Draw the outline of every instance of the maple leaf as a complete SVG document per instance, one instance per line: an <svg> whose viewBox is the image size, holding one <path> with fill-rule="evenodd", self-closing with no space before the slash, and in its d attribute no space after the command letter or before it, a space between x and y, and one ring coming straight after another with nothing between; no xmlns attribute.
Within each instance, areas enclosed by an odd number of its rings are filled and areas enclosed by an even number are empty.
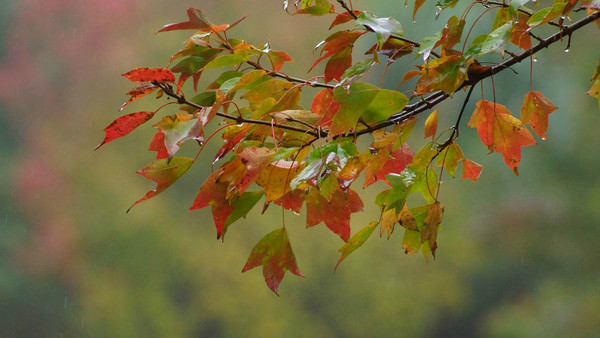
<svg viewBox="0 0 600 338"><path fill-rule="evenodd" d="M288 210L290 210L296 214L300 213L302 205L304 202L306 195L306 190L297 189L292 191L288 192L280 198L274 201L274 203Z"/></svg>
<svg viewBox="0 0 600 338"><path fill-rule="evenodd" d="M185 157L173 157L170 162L166 159L155 160L136 172L138 174L155 182L155 187L150 190L141 198L134 203L127 211L128 212L136 205L141 202L151 198L162 192L171 185L185 173L190 168L194 161L193 159Z"/></svg>
<svg viewBox="0 0 600 338"><path fill-rule="evenodd" d="M342 87L335 88L333 92L334 100L341 106L335 115L334 115L330 129L330 136L341 134L355 127L360 117L377 95L379 88L366 83L356 82L350 86L348 92Z"/></svg>
<svg viewBox="0 0 600 338"><path fill-rule="evenodd" d="M557 109L549 100L538 91L530 91L525 96L521 110L521 118L523 124L530 124L535 133L543 139L546 139L546 133L548 126L548 115Z"/></svg>
<svg viewBox="0 0 600 338"><path fill-rule="evenodd" d="M457 166L459 161L463 160L464 156L462 151L460 147L454 142L444 148L440 153L436 160L436 166L443 166L450 175L454 177Z"/></svg>
<svg viewBox="0 0 600 338"><path fill-rule="evenodd" d="M356 19L348 12L343 12L345 13L339 14L337 15L331 24L329 28L329 30L336 26ZM359 16L362 12L357 10L353 10L354 15Z"/></svg>
<svg viewBox="0 0 600 338"><path fill-rule="evenodd" d="M522 13L519 13L517 22L513 26L512 31L510 35L510 42L524 50L531 49L532 45L531 37L529 33L531 27L527 24L528 16Z"/></svg>
<svg viewBox="0 0 600 338"><path fill-rule="evenodd" d="M157 152L157 160L159 159L168 158L168 152L165 146L164 137L165 139L165 134L159 131L154 135L154 136L150 143L149 150Z"/></svg>
<svg viewBox="0 0 600 338"><path fill-rule="evenodd" d="M418 66L421 70L421 77L418 81L415 90L415 95L423 95L436 90L442 90L448 94L452 94L461 86L464 81L468 79L467 74L467 69L472 62L472 58L466 61L458 55L452 55L433 60L422 66Z"/></svg>
<svg viewBox="0 0 600 338"><path fill-rule="evenodd" d="M244 267L242 273L259 266L263 266L263 274L266 284L274 293L278 295L277 290L287 270L296 275L303 277L297 265L295 256L290 245L287 232L285 228L281 228L271 232L265 236L254 246Z"/></svg>
<svg viewBox="0 0 600 338"><path fill-rule="evenodd" d="M426 120L425 125L425 134L424 138L427 138L432 137L434 140L437 129L438 121L438 110L434 110L429 116Z"/></svg>
<svg viewBox="0 0 600 338"><path fill-rule="evenodd" d="M336 114L340 107L340 104L333 100L333 92L330 88L326 88L316 94L313 100L311 107L311 111L316 114L321 116L320 122L317 124L320 126L330 126L333 116Z"/></svg>
<svg viewBox="0 0 600 338"><path fill-rule="evenodd" d="M332 56L328 62L327 62L324 74L324 81L327 82L334 80L340 81L342 76L347 69L352 66L352 46L348 46Z"/></svg>
<svg viewBox="0 0 600 338"><path fill-rule="evenodd" d="M266 203L279 200L291 191L290 184L291 181L302 168L302 165L297 161L278 160L267 166L260 174L256 181L257 184L263 188L266 194Z"/></svg>
<svg viewBox="0 0 600 338"><path fill-rule="evenodd" d="M153 92L159 88L159 87L150 82L142 82L127 93L127 95L131 96L126 102L121 105L120 110L123 110L125 106L134 101L148 94Z"/></svg>
<svg viewBox="0 0 600 338"><path fill-rule="evenodd" d="M357 249L364 244L364 243L371 235L378 224L378 221L373 221L367 226L360 230L354 235L350 239L347 243L338 250L341 254L335 267L336 271L339 265L339 264L353 252Z"/></svg>
<svg viewBox="0 0 600 338"><path fill-rule="evenodd" d="M306 198L307 212L307 228L312 227L322 222L324 222L328 228L346 242L349 240L351 230L350 227L350 214L363 210L363 204L360 198L356 192L350 189L345 192L338 190L335 192L330 202L323 197L316 188L311 188Z"/></svg>
<svg viewBox="0 0 600 338"><path fill-rule="evenodd" d="M427 206L428 213L424 223L423 229L421 231L421 243L427 243L430 250L434 258L437 247L437 235L439 228L440 223L442 222L444 207L439 201L434 203ZM425 252L426 259L428 259L427 253Z"/></svg>
<svg viewBox="0 0 600 338"><path fill-rule="evenodd" d="M386 175L393 173L398 174L404 170L408 164L410 164L415 153L406 144L394 151L392 151L394 145L390 144L384 148L378 150L374 150L376 153L369 152L366 156L365 181L363 188L364 188L378 181L383 180L389 184L386 179Z"/></svg>
<svg viewBox="0 0 600 338"><path fill-rule="evenodd" d="M192 205L189 210L190 211L206 207L211 206L213 218L217 234L217 239L224 239L225 224L229 216L234 209L230 204L226 197L228 185L226 182L219 182L218 180L224 171L224 167L221 167L220 170L216 171L207 178L196 196Z"/></svg>
<svg viewBox="0 0 600 338"><path fill-rule="evenodd" d="M200 9L192 8L187 8L187 13L189 20L177 23L168 24L158 31L157 32L171 31L174 30L197 29L204 31L211 31L211 25Z"/></svg>
<svg viewBox="0 0 600 338"><path fill-rule="evenodd" d="M173 73L169 70L164 68L137 68L121 75L133 82L138 82L142 83L147 82L170 83L175 82L175 77Z"/></svg>
<svg viewBox="0 0 600 338"><path fill-rule="evenodd" d="M164 143L170 159L176 153L185 141L193 139L203 143L204 135L203 126L196 117L190 114L179 113L171 116L166 116L153 126L164 134Z"/></svg>
<svg viewBox="0 0 600 338"><path fill-rule="evenodd" d="M318 64L325 59L339 53L353 44L361 35L365 33L364 31L352 30L348 30L344 31L340 31L333 34L317 45L317 48L323 45L323 49L321 53L326 52L325 55L321 56L311 67L309 71L311 70Z"/></svg>
<svg viewBox="0 0 600 338"><path fill-rule="evenodd" d="M273 66L273 70L277 72L281 69L285 62L293 62L293 60L288 54L283 51L274 50L270 50L267 54L269 58L269 59Z"/></svg>
<svg viewBox="0 0 600 338"><path fill-rule="evenodd" d="M521 147L537 144L536 143L529 131L523 127L520 120L512 116L510 112L505 106L485 100L482 100L476 103L476 109L472 115L468 125L469 126L477 129L480 138L490 151L494 151L502 154L506 164L510 168L518 175L517 168L521 158Z"/></svg>
<svg viewBox="0 0 600 338"><path fill-rule="evenodd" d="M155 112L137 112L122 116L113 121L111 124L104 129L105 135L104 139L94 150L98 149L105 144L116 139L124 136L128 134L141 125L149 120L154 116Z"/></svg>
<svg viewBox="0 0 600 338"><path fill-rule="evenodd" d="M375 33L380 46L384 44L392 34L403 36L403 30L401 25L398 21L393 18L389 17L385 18L379 18L368 12L363 12L357 17L356 23L362 25L369 27Z"/></svg>
<svg viewBox="0 0 600 338"><path fill-rule="evenodd" d="M482 166L477 163L467 159L463 159L461 163L462 163L462 179L460 180L464 180L468 178L472 180L472 181L476 181L479 177L480 175L482 170Z"/></svg>
<svg viewBox="0 0 600 338"><path fill-rule="evenodd" d="M597 99L600 107L600 79L597 79L587 93L587 95L589 95Z"/></svg>

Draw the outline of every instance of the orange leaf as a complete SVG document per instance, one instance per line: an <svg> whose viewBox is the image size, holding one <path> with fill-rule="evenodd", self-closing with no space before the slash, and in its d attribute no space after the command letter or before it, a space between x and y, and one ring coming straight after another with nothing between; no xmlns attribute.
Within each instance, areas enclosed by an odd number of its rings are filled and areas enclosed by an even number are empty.
<svg viewBox="0 0 600 338"><path fill-rule="evenodd" d="M363 203L357 193L350 189L345 193L338 189L329 203L316 188L312 188L306 197L307 213L307 228L313 227L323 221L330 230L338 235L346 242L349 240L351 231L350 226L350 214L363 210Z"/></svg>
<svg viewBox="0 0 600 338"><path fill-rule="evenodd" d="M288 238L287 232L285 228L280 228L268 234L259 241L253 249L242 271L242 273L258 266L263 266L263 274L267 285L276 295L281 281L288 270L294 274L303 277L297 265L295 257Z"/></svg>
<svg viewBox="0 0 600 338"><path fill-rule="evenodd" d="M94 150L98 149L103 145L113 140L124 136L128 134L139 126L151 119L154 116L155 112L137 112L122 116L113 121L111 124L104 129L105 137L101 144L98 145Z"/></svg>
<svg viewBox="0 0 600 338"><path fill-rule="evenodd" d="M132 96L120 107L120 110L123 110L125 106L134 101L148 94L154 92L159 87L150 82L142 82L127 93L127 95L128 95Z"/></svg>
<svg viewBox="0 0 600 338"><path fill-rule="evenodd" d="M480 175L482 170L482 166L477 163L467 159L463 159L462 162L462 179L460 180L464 180L468 178L472 180L472 181L476 181L479 177Z"/></svg>
<svg viewBox="0 0 600 338"><path fill-rule="evenodd" d="M522 105L521 112L522 124L529 124L536 134L540 136L542 139L546 139L546 133L548 126L548 115L557 109L551 102L538 91L531 91L526 94Z"/></svg>
<svg viewBox="0 0 600 338"><path fill-rule="evenodd" d="M348 12L344 12L344 13L337 15L332 23L329 28L329 30L336 26L356 19ZM363 11L354 10L353 12L356 16L360 15Z"/></svg>
<svg viewBox="0 0 600 338"><path fill-rule="evenodd" d="M468 125L477 129L480 138L490 151L494 151L502 154L506 164L510 168L518 175L517 168L521 158L521 147L537 144L536 143L529 131L523 127L520 120L512 116L510 112L505 106L485 100L478 101L476 109L472 115Z"/></svg>
<svg viewBox="0 0 600 338"><path fill-rule="evenodd" d="M393 145L391 144L385 148L379 149L375 155L367 155L367 158L365 172L365 182L363 188L364 188L378 181L383 180L388 183L385 176L391 173L400 174L413 159L414 153L406 144L394 151L391 151Z"/></svg>
<svg viewBox="0 0 600 338"><path fill-rule="evenodd" d="M437 248L437 234L443 217L444 207L439 201L434 203L427 206L428 213L424 223L423 229L421 231L421 243L428 241L431 252L435 259L435 252ZM428 259L427 255L424 256Z"/></svg>
<svg viewBox="0 0 600 338"><path fill-rule="evenodd" d="M522 13L519 13L517 22L513 26L510 38L511 43L512 43L524 50L530 49L532 46L531 37L529 33L530 29L531 29L527 23L528 20L528 16Z"/></svg>
<svg viewBox="0 0 600 338"><path fill-rule="evenodd" d="M209 21L204 15L201 10L194 8L187 8L187 13L189 20L177 23L174 23L166 25L156 33L160 32L176 30L195 29L199 29L203 31L209 31L212 29Z"/></svg>
<svg viewBox="0 0 600 338"><path fill-rule="evenodd" d="M136 205L141 202L151 198L160 193L170 186L190 168L194 161L193 159L185 157L173 157L170 162L166 159L157 160L152 162L136 172L138 174L157 183L154 188L149 191L141 198L134 203L127 211L127 212Z"/></svg>
<svg viewBox="0 0 600 338"><path fill-rule="evenodd" d="M438 111L436 110L432 112L426 120L425 125L425 134L424 138L426 138L430 137L435 138L436 130L437 132L438 118Z"/></svg>
<svg viewBox="0 0 600 338"><path fill-rule="evenodd" d="M164 68L137 68L121 75L133 82L141 82L139 83L148 82L155 82L162 83L175 82L175 77L173 73L169 70Z"/></svg>

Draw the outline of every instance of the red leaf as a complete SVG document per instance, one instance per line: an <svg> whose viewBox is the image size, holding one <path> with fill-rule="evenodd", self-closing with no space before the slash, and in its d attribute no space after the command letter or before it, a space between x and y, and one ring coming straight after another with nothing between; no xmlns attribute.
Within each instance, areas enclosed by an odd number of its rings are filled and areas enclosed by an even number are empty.
<svg viewBox="0 0 600 338"><path fill-rule="evenodd" d="M352 46L350 46L332 56L330 60L327 62L324 74L324 81L327 82L334 80L340 81L342 76L347 69L352 66Z"/></svg>
<svg viewBox="0 0 600 338"><path fill-rule="evenodd" d="M529 124L536 134L540 136L542 139L546 139L546 133L548 126L548 115L557 109L545 96L538 91L529 91L526 95L521 108L521 116L523 124Z"/></svg>
<svg viewBox="0 0 600 338"><path fill-rule="evenodd" d="M340 107L340 104L333 100L333 90L326 88L316 94L313 100L311 108L312 112L322 116L319 126L329 126L331 123L333 117Z"/></svg>
<svg viewBox="0 0 600 338"><path fill-rule="evenodd" d="M279 199L274 201L274 203L280 206L297 214L299 214L302 206L306 197L306 191L298 189L288 192L288 193Z"/></svg>
<svg viewBox="0 0 600 338"><path fill-rule="evenodd" d="M399 174L404 170L407 165L411 163L414 155L414 152L405 144L397 150L390 153L393 145L391 143L387 148L379 149L376 154L368 157L367 161L367 165L365 169L365 182L363 188L364 188L378 181L383 180L387 183L385 176L391 173Z"/></svg>
<svg viewBox="0 0 600 338"><path fill-rule="evenodd" d="M123 110L125 106L134 101L146 95L155 91L159 87L149 82L143 82L126 93L131 96L120 108L120 110Z"/></svg>
<svg viewBox="0 0 600 338"><path fill-rule="evenodd" d="M165 135L165 134L159 131L154 136L149 147L149 150L157 152L157 160L159 159L168 158L168 152L165 146L165 141L164 143Z"/></svg>
<svg viewBox="0 0 600 338"><path fill-rule="evenodd" d="M127 212L136 205L141 202L151 198L163 191L171 185L190 168L194 161L193 159L184 157L173 157L170 162L166 159L157 160L152 162L136 172L138 174L146 178L154 181L156 185L153 189L149 191L140 199L135 202L127 211Z"/></svg>
<svg viewBox="0 0 600 338"><path fill-rule="evenodd" d="M477 163L467 159L463 159L462 162L462 179L460 180L464 180L468 178L472 180L472 181L476 181L479 177L481 173L482 169L482 166Z"/></svg>
<svg viewBox="0 0 600 338"><path fill-rule="evenodd" d="M172 83L175 82L175 77L173 73L169 70L164 68L137 68L121 75L133 82L154 82L163 83L168 82Z"/></svg>
<svg viewBox="0 0 600 338"><path fill-rule="evenodd" d="M268 234L259 241L253 249L242 271L242 273L258 266L263 266L263 276L268 287L276 294L281 281L288 270L294 274L303 277L297 265L295 257L288 238L287 232L285 228L280 228Z"/></svg>
<svg viewBox="0 0 600 338"><path fill-rule="evenodd" d="M187 8L187 13L189 20L177 23L174 23L166 25L156 33L160 32L176 30L194 29L198 29L204 31L210 31L212 28L210 23L204 15L201 10L194 8Z"/></svg>
<svg viewBox="0 0 600 338"><path fill-rule="evenodd" d="M122 116L113 121L111 124L104 129L105 137L101 144L98 145L94 150L98 149L103 145L115 139L119 138L128 134L139 126L151 119L154 116L155 112L137 112Z"/></svg>
<svg viewBox="0 0 600 338"><path fill-rule="evenodd" d="M334 27L341 24L354 20L355 20L354 17L347 12L344 12L344 13L337 15L333 22L332 23L329 28L330 30ZM360 15L363 11L354 10L353 12L356 16Z"/></svg>
<svg viewBox="0 0 600 338"><path fill-rule="evenodd" d="M510 112L505 106L485 100L477 101L477 107L470 120L468 126L477 128L478 133L483 143L491 150L502 154L507 166L513 170L518 175L517 168L521 158L521 147L536 144L536 143L529 131L523 127L520 120L512 116Z"/></svg>
<svg viewBox="0 0 600 338"><path fill-rule="evenodd" d="M277 72L281 69L285 62L293 62L292 58L286 53L282 51L275 50L271 50L267 53L269 57L269 58L273 65L273 70Z"/></svg>
<svg viewBox="0 0 600 338"><path fill-rule="evenodd" d="M309 71L311 70L319 63L323 60L353 45L353 43L366 31L340 31L333 34L323 41L325 44L322 51L327 53L317 60L312 66Z"/></svg>
<svg viewBox="0 0 600 338"><path fill-rule="evenodd" d="M345 193L340 190L335 191L330 203L327 201L316 188L311 188L306 198L307 212L307 227L310 228L322 222L324 222L329 229L340 236L340 238L346 242L349 240L351 231L350 226L350 214L363 210L363 204L360 198L356 192L350 189Z"/></svg>
<svg viewBox="0 0 600 338"><path fill-rule="evenodd" d="M227 217L232 213L233 209L226 197L228 184L224 182L219 181L220 176L225 172L224 167L219 170L214 172L203 184L189 210L190 211L206 207L211 206L213 218L215 224L217 235L217 239L224 239L224 228Z"/></svg>
<svg viewBox="0 0 600 338"><path fill-rule="evenodd" d="M531 48L532 44L531 37L529 33L530 29L529 25L527 23L529 17L522 13L518 13L518 20L513 26L512 31L510 37L510 41L514 44L522 49L526 50Z"/></svg>

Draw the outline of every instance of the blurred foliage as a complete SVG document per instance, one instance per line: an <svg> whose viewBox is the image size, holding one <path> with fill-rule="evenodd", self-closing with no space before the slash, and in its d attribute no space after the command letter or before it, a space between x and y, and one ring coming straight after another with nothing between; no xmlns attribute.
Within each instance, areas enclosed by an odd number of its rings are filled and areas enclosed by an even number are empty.
<svg viewBox="0 0 600 338"><path fill-rule="evenodd" d="M464 130L459 141L467 156L485 165L478 185L447 178L440 197L447 205L437 260L427 263L420 257L403 255L400 233L388 240L373 238L333 273L341 241L324 227L305 230L303 216L285 215L299 265L307 279L288 277L280 289L281 299L273 295L264 285L258 268L244 275L240 273L248 253L262 235L281 224L280 210L273 208L263 215L253 212L230 232L225 242L216 241L210 211L185 212L201 182L210 172L210 151L205 151L206 168L194 167L187 176L160 196L124 215L126 208L146 191L146 181L133 173L153 156L138 147L152 136L140 129L129 142L117 142L96 152L91 151L102 137L102 128L120 114L117 109L130 85L118 75L138 65L156 66L176 49L187 34L153 35L163 24L180 20L187 5L201 6L217 22L231 22L245 14L253 15L238 29L241 36L258 44L267 40L278 49L287 50L296 61L287 71L302 76L315 57L311 48L325 36L326 20L284 14L278 2L214 0L201 3L128 0L92 1L26 0L0 3L0 126L0 246L0 337L81 336L120 337L235 336L472 336L513 337L592 336L600 332L600 299L597 239L600 235L600 157L598 153L600 117L596 101L584 95L597 60L594 51L600 42L597 28L590 26L574 35L569 55L556 46L539 54L534 74L534 88L553 100L559 110L551 115L547 141L525 150L518 178L496 156L488 156L473 130ZM528 87L528 64L515 66L518 76L507 71L496 77L497 99L516 112ZM394 1L355 1L354 6L410 22L412 13ZM405 34L422 38L440 27L425 31L418 23L433 14L433 3L426 3L418 14L416 25L405 24ZM368 188L363 195L367 212L352 218L354 232L365 226L375 210ZM460 101L440 105L440 125L452 122ZM143 99L132 104L132 112L148 103ZM408 66L399 61L390 71Z"/></svg>

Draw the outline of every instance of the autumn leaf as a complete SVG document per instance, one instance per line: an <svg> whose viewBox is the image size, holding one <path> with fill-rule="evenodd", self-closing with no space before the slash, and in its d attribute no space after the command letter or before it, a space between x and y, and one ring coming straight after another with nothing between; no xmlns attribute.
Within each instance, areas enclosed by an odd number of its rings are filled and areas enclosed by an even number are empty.
<svg viewBox="0 0 600 338"><path fill-rule="evenodd" d="M364 244L364 243L371 235L376 227L377 227L378 223L377 221L373 221L367 226L360 230L354 235L350 239L347 243L338 250L341 254L335 267L336 271L339 265L339 264L353 252Z"/></svg>
<svg viewBox="0 0 600 338"><path fill-rule="evenodd" d="M450 175L454 178L458 163L458 162L463 160L464 156L462 151L460 147L453 141L451 144L444 148L437 157L436 162L436 166L443 166Z"/></svg>
<svg viewBox="0 0 600 338"><path fill-rule="evenodd" d="M537 144L536 143L529 131L523 126L520 120L512 116L510 112L505 106L485 100L482 100L476 103L476 109L472 115L468 125L469 126L477 129L480 138L490 151L494 151L502 154L507 166L513 170L518 175L517 168L521 158L521 147Z"/></svg>
<svg viewBox="0 0 600 338"><path fill-rule="evenodd" d="M204 141L203 127L197 118L190 114L185 114L179 113L174 115L165 117L153 126L164 134L164 143L170 158L176 153L185 141L193 139L202 142Z"/></svg>
<svg viewBox="0 0 600 338"><path fill-rule="evenodd" d="M234 209L230 204L230 202L226 197L228 185L227 182L219 182L219 178L223 173L225 168L222 167L210 175L203 184L196 196L192 205L189 210L191 211L211 206L213 218L217 234L217 239L221 239L224 240L224 230L226 230L225 224L229 216Z"/></svg>
<svg viewBox="0 0 600 338"><path fill-rule="evenodd" d="M524 50L531 49L532 45L531 37L529 33L531 27L527 24L528 16L522 13L519 13L517 22L513 26L512 31L510 35L510 42Z"/></svg>
<svg viewBox="0 0 600 338"><path fill-rule="evenodd" d="M264 194L264 191L256 191L252 192L245 192L232 200L231 205L233 209L231 213L227 217L223 229L223 233L225 233L230 225L241 218L245 218L248 212L257 204L260 199Z"/></svg>
<svg viewBox="0 0 600 338"><path fill-rule="evenodd" d="M417 12L422 5L424 4L425 0L415 0L413 12L413 24L415 21L415 19Z"/></svg>
<svg viewBox="0 0 600 338"><path fill-rule="evenodd" d="M290 184L291 181L303 167L298 161L294 161L278 160L267 166L260 174L256 181L257 184L263 188L266 194L266 203L279 200L291 191Z"/></svg>
<svg viewBox="0 0 600 338"><path fill-rule="evenodd" d="M415 95L423 95L436 90L441 90L449 94L453 94L462 84L467 78L467 69L472 61L465 61L460 56L452 55L433 60L423 66L419 66L421 70L421 77L418 81L415 90Z"/></svg>
<svg viewBox="0 0 600 338"><path fill-rule="evenodd" d="M316 114L321 116L320 122L317 124L320 126L330 126L333 116L336 114L340 107L340 104L335 101L334 102L333 91L327 88L322 90L314 96L311 107L311 111Z"/></svg>
<svg viewBox="0 0 600 338"><path fill-rule="evenodd" d="M157 160L165 158L168 158L168 152L165 146L164 140L165 136L165 134L159 131L154 135L154 136L150 143L149 150L157 152Z"/></svg>
<svg viewBox="0 0 600 338"><path fill-rule="evenodd" d="M174 23L166 25L156 33L160 32L176 30L197 29L204 31L210 31L211 25L200 9L193 8L189 7L191 8L187 8L187 13L189 20L177 23Z"/></svg>
<svg viewBox="0 0 600 338"><path fill-rule="evenodd" d="M285 62L293 62L293 60L288 54L283 51L275 50L270 50L267 54L269 59L273 66L273 70L277 72L281 69Z"/></svg>
<svg viewBox="0 0 600 338"><path fill-rule="evenodd" d="M372 123L386 120L394 114L401 111L405 107L408 102L408 98L402 93L394 90L380 89L361 116L366 123Z"/></svg>
<svg viewBox="0 0 600 338"><path fill-rule="evenodd" d="M308 6L313 2L311 1L302 1L302 8L293 13L293 15L298 14L307 14L315 16L320 16L336 12L333 5L328 2L328 0L315 0L313 5Z"/></svg>
<svg viewBox="0 0 600 338"><path fill-rule="evenodd" d="M433 110L435 111L431 113L426 120L425 125L425 134L424 138L428 138L430 137L435 138L436 130L437 132L438 116L438 110Z"/></svg>
<svg viewBox="0 0 600 338"><path fill-rule="evenodd" d="M530 124L535 133L543 139L546 139L546 133L548 126L548 115L557 109L549 100L538 91L531 91L526 94L522 105L521 112L522 124Z"/></svg>
<svg viewBox="0 0 600 338"><path fill-rule="evenodd" d="M337 15L334 20L331 24L329 28L329 30L336 26L356 19L349 13L347 12L343 12L345 13L339 14ZM363 12L354 9L353 13L357 16L361 14Z"/></svg>
<svg viewBox="0 0 600 338"><path fill-rule="evenodd" d="M124 136L128 134L141 125L149 120L154 116L155 112L137 112L122 116L113 121L111 124L104 129L105 135L104 139L94 150L99 149L103 145L111 141Z"/></svg>
<svg viewBox="0 0 600 338"><path fill-rule="evenodd" d="M155 186L140 199L135 202L127 211L128 212L136 205L141 202L151 198L162 192L171 185L185 173L190 168L194 161L193 159L185 157L173 157L170 162L166 159L162 159L154 161L137 171L136 173L155 182Z"/></svg>
<svg viewBox="0 0 600 338"><path fill-rule="evenodd" d="M164 68L137 68L121 75L133 82L138 82L142 83L147 82L170 83L175 82L175 77L173 73L169 70Z"/></svg>
<svg viewBox="0 0 600 338"><path fill-rule="evenodd" d="M286 209L290 210L296 214L299 214L300 212L306 196L306 191L299 189L295 189L297 190L290 191L280 198L274 201L275 204L281 206Z"/></svg>
<svg viewBox="0 0 600 338"><path fill-rule="evenodd" d="M347 69L352 66L352 46L348 46L332 56L328 62L327 62L324 74L324 81L327 82L334 80L340 81L342 76Z"/></svg>
<svg viewBox="0 0 600 338"><path fill-rule="evenodd" d="M159 88L159 87L150 82L142 82L127 93L127 95L131 96L126 102L121 105L120 110L123 110L125 106L134 101L148 94L153 92Z"/></svg>
<svg viewBox="0 0 600 338"><path fill-rule="evenodd" d="M444 207L439 201L434 203L427 206L428 213L424 223L423 229L421 231L421 243L427 243L430 250L434 258L437 247L437 234L443 217ZM425 250L425 256L427 260L428 257Z"/></svg>
<svg viewBox="0 0 600 338"><path fill-rule="evenodd" d="M325 59L334 55L353 45L354 42L365 32L356 30L346 30L337 32L331 35L325 40L320 43L317 47L323 45L323 49L321 53L326 52L325 55L321 56L311 67L309 71L311 70L318 64Z"/></svg>
<svg viewBox="0 0 600 338"><path fill-rule="evenodd" d="M460 180L464 180L468 178L472 180L472 181L476 181L479 177L480 175L482 170L482 166L477 163L467 159L463 159L461 163L462 163L462 179Z"/></svg>
<svg viewBox="0 0 600 338"><path fill-rule="evenodd" d="M242 271L242 273L258 266L263 266L263 275L268 286L276 295L281 281L288 270L294 274L303 277L297 265L295 256L290 245L287 232L285 228L281 228L271 232L261 239L254 247Z"/></svg>
<svg viewBox="0 0 600 338"><path fill-rule="evenodd" d="M587 95L589 95L597 99L600 107L600 79L599 79L595 81L595 82L587 93Z"/></svg>
<svg viewBox="0 0 600 338"><path fill-rule="evenodd" d="M337 189L330 203L323 197L316 188L311 188L306 198L307 212L307 228L312 227L322 222L333 232L340 236L340 238L346 242L349 240L351 230L350 227L350 214L363 210L363 204L360 198L356 192L350 189L346 192Z"/></svg>
<svg viewBox="0 0 600 338"><path fill-rule="evenodd" d="M414 152L406 144L394 151L391 151L393 145L391 144L382 149L375 150L376 154L369 153L366 157L365 179L364 188L378 181L383 180L388 183L385 177L390 173L394 173L398 174L404 170L408 164L410 164L414 156Z"/></svg>

